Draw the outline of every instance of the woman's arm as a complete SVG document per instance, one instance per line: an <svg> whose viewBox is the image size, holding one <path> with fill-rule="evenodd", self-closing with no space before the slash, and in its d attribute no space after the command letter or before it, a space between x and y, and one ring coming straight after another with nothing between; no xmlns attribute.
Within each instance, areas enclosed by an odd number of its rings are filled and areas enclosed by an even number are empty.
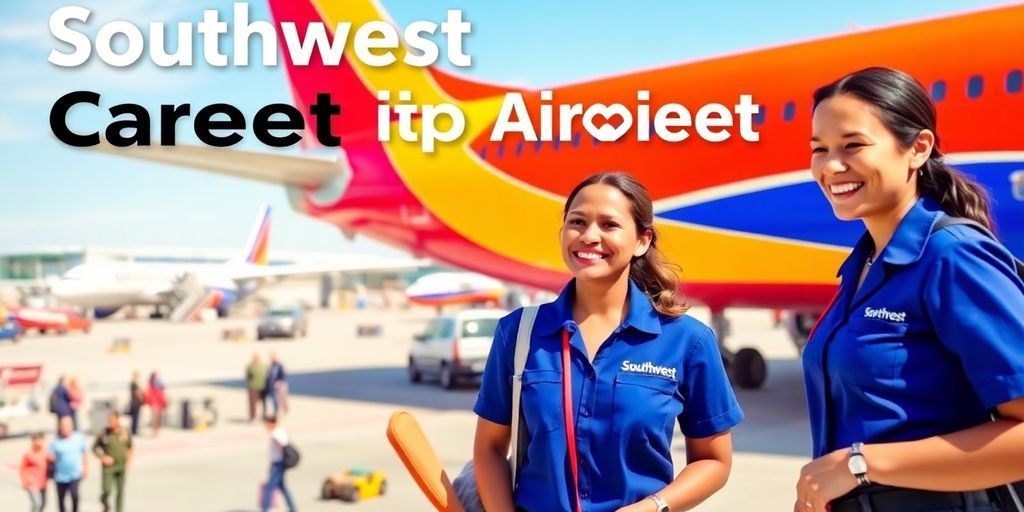
<svg viewBox="0 0 1024 512"><path fill-rule="evenodd" d="M514 508L512 493L511 476L507 458L512 429L508 426L492 422L478 417L474 445L474 464L477 486L482 503L488 512L513 512Z"/></svg>
<svg viewBox="0 0 1024 512"><path fill-rule="evenodd" d="M874 483L898 487L951 492L984 489L1024 479L1024 410L1024 397L998 406L1003 419L949 434L913 441L865 445L862 450L868 465L867 478ZM828 502L854 489L858 484L846 465L849 449L841 449L814 460L803 468L797 487L796 511L824 511ZM806 507L804 501L812 503L813 507Z"/></svg>
<svg viewBox="0 0 1024 512"><path fill-rule="evenodd" d="M988 488L1024 479L1024 397L1002 405L998 408L1003 419L953 433L910 442L868 445L863 450L869 466L868 477L871 481L886 485L940 491L963 491Z"/></svg>
<svg viewBox="0 0 1024 512"><path fill-rule="evenodd" d="M732 458L731 431L726 431L710 437L686 439L687 465L667 487L657 493L669 506L673 511L682 510L689 510L697 506L723 487L727 481L731 470ZM654 500L645 499L619 510L623 512L655 512L657 507Z"/></svg>

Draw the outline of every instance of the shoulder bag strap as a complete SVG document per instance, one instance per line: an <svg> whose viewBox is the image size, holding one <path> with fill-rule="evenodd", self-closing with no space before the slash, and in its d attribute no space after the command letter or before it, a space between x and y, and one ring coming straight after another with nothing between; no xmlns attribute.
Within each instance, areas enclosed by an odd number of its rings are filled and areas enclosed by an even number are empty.
<svg viewBox="0 0 1024 512"><path fill-rule="evenodd" d="M512 383L512 414L510 447L511 451L510 460L510 466L513 490L515 488L517 472L520 460L519 455L519 444L521 417L521 409L520 402L522 387L522 377L530 347L533 326L539 306L529 306L524 308L518 330L515 349L514 362L514 371Z"/></svg>

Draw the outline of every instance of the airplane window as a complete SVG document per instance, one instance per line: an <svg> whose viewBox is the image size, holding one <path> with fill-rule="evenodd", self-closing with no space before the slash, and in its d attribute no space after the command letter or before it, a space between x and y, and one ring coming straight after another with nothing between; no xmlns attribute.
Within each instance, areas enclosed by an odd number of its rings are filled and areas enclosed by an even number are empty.
<svg viewBox="0 0 1024 512"><path fill-rule="evenodd" d="M497 158L501 160L504 156L504 146L503 144L499 144L496 152L497 154Z"/></svg>
<svg viewBox="0 0 1024 512"><path fill-rule="evenodd" d="M581 135L578 133L573 136L572 143L573 148L578 148L580 144L581 139Z"/></svg>
<svg viewBox="0 0 1024 512"><path fill-rule="evenodd" d="M517 144L515 152L515 155L517 158L521 156L523 151L524 145L524 141L520 140Z"/></svg>
<svg viewBox="0 0 1024 512"><path fill-rule="evenodd" d="M488 147L486 146L485 146L481 149L480 153L480 157L484 160L488 159L487 158Z"/></svg>
<svg viewBox="0 0 1024 512"><path fill-rule="evenodd" d="M552 144L553 148L556 152L559 149L560 145L560 139L556 138L552 140Z"/></svg>
<svg viewBox="0 0 1024 512"><path fill-rule="evenodd" d="M935 102L939 102L943 100L946 95L946 83L941 80L932 83L931 94L932 98Z"/></svg>
<svg viewBox="0 0 1024 512"><path fill-rule="evenodd" d="M600 140L597 138L592 136L593 141L593 145L597 145L600 144Z"/></svg>
<svg viewBox="0 0 1024 512"><path fill-rule="evenodd" d="M1008 73L1006 80L1006 86L1007 92L1012 94L1019 93L1022 89L1022 82L1024 82L1024 77L1021 70L1015 70Z"/></svg>
<svg viewBox="0 0 1024 512"><path fill-rule="evenodd" d="M534 146L534 151L535 153L539 152L542 146L542 141L539 139L535 141Z"/></svg>
<svg viewBox="0 0 1024 512"><path fill-rule="evenodd" d="M969 79L967 89L967 93L969 98L976 98L980 96L983 92L983 78L979 75L974 75Z"/></svg>
<svg viewBox="0 0 1024 512"><path fill-rule="evenodd" d="M757 113L754 118L754 124L759 125L763 124L765 120L765 116L766 108L764 105L760 105Z"/></svg>
<svg viewBox="0 0 1024 512"><path fill-rule="evenodd" d="M790 101L785 104L783 111L783 119L788 122L794 118L795 114L796 107L794 102Z"/></svg>

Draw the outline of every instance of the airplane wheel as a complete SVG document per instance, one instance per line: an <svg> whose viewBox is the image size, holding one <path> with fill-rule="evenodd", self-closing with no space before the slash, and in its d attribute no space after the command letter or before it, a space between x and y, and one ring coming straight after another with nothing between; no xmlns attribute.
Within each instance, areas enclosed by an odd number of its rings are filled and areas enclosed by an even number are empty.
<svg viewBox="0 0 1024 512"><path fill-rule="evenodd" d="M757 389L761 387L765 381L767 376L767 370L766 363L760 352L755 349L749 348L745 348L738 351L733 360L732 368L734 381L741 389Z"/></svg>
<svg viewBox="0 0 1024 512"><path fill-rule="evenodd" d="M408 364L408 373L410 382L415 383L419 383L422 379L422 375L420 371L415 367L414 361L410 357Z"/></svg>
<svg viewBox="0 0 1024 512"><path fill-rule="evenodd" d="M322 487L322 491L321 496L323 500L329 500L334 498L333 486L330 481L325 481Z"/></svg>
<svg viewBox="0 0 1024 512"><path fill-rule="evenodd" d="M387 488L387 483L386 481L382 481L379 488L379 495L383 496L386 492Z"/></svg>

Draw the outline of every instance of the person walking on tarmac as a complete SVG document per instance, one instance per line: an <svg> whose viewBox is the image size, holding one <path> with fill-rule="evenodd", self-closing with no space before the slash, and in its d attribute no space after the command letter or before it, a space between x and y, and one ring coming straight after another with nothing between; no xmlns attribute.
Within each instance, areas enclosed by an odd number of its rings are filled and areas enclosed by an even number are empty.
<svg viewBox="0 0 1024 512"><path fill-rule="evenodd" d="M68 388L68 378L62 375L58 380L57 384L51 393L49 400L49 406L50 412L56 416L57 424L57 431L59 434L61 421L65 417L71 418L73 429L76 424L72 407L72 397Z"/></svg>
<svg viewBox="0 0 1024 512"><path fill-rule="evenodd" d="M165 386L163 382L159 377L155 370L150 376L148 387L145 394L146 400L146 404L150 410L153 436L157 437L162 423L163 413L168 403L165 390Z"/></svg>
<svg viewBox="0 0 1024 512"><path fill-rule="evenodd" d="M271 416L278 417L282 414L287 412L287 376L283 366L280 362L276 353L271 352L271 364L267 372L265 391L266 395L270 400L274 411Z"/></svg>
<svg viewBox="0 0 1024 512"><path fill-rule="evenodd" d="M685 313L687 307L678 294L677 268L666 261L657 247L651 199L642 185L626 173L600 173L585 179L570 193L564 205L560 252L573 277L555 301L538 307L522 379L521 417L529 434L524 460L513 483L507 458L513 421L519 421L521 411L512 411L513 358L522 308L503 318L498 324L474 410L478 416L473 458L477 487L485 510L632 512L692 509L725 485L731 468L732 446L730 429L744 417L726 375L713 331ZM673 467L672 436L677 423L685 436L687 465L677 474Z"/></svg>
<svg viewBox="0 0 1024 512"><path fill-rule="evenodd" d="M67 512L66 505L66 497L70 496L71 502L71 512L78 512L80 482L88 477L88 457L85 438L82 434L74 430L71 416L63 416L60 421L58 436L50 443L50 452L53 456L54 462L54 470L53 479L56 483L58 504L60 512Z"/></svg>
<svg viewBox="0 0 1024 512"><path fill-rule="evenodd" d="M285 449L291 441L286 430L278 424L277 417L269 416L264 419L265 426L270 435L269 445L270 449L270 468L268 477L261 500L261 510L265 512L269 509L274 491L280 491L290 512L297 512L292 496L285 483L286 464L285 459Z"/></svg>
<svg viewBox="0 0 1024 512"><path fill-rule="evenodd" d="M36 433L31 436L31 448L23 455L19 470L21 486L28 493L31 504L31 512L43 512L46 502L46 492L48 477L47 473L48 465L52 460L52 456L44 446L44 437L42 433Z"/></svg>
<svg viewBox="0 0 1024 512"><path fill-rule="evenodd" d="M124 492L126 477L126 473L132 457L132 435L122 427L119 412L111 411L108 416L108 425L104 431L97 436L92 448L93 452L100 460L102 467L102 483L100 499L104 512L110 512L110 497L112 492L116 487L116 512L123 512Z"/></svg>
<svg viewBox="0 0 1024 512"><path fill-rule="evenodd" d="M838 271L842 281L837 294L812 331L802 355L815 458L800 473L794 512L825 512L1021 511L1022 485L1006 485L1024 478L1024 285L1012 254L990 234L993 227L987 194L980 185L944 163L936 127L936 109L922 85L902 71L869 67L816 90L810 146L812 175L840 220L862 220L867 230ZM967 132L987 129L983 119Z"/></svg>
<svg viewBox="0 0 1024 512"><path fill-rule="evenodd" d="M262 362L258 354L254 353L251 361L245 370L248 394L248 410L250 423L256 419L257 415L257 404L260 404L261 417L267 417L266 404L267 370L266 365Z"/></svg>
<svg viewBox="0 0 1024 512"><path fill-rule="evenodd" d="M69 404L71 409L71 413L74 429L79 430L78 417L78 413L84 401L84 392L76 376L70 376L67 380L67 389L70 400Z"/></svg>
<svg viewBox="0 0 1024 512"><path fill-rule="evenodd" d="M131 421L131 427L130 431L132 436L137 436L141 411L141 409L145 402L146 396L145 391L140 383L140 375L138 371L132 372L132 378L129 389L129 407L128 411Z"/></svg>

